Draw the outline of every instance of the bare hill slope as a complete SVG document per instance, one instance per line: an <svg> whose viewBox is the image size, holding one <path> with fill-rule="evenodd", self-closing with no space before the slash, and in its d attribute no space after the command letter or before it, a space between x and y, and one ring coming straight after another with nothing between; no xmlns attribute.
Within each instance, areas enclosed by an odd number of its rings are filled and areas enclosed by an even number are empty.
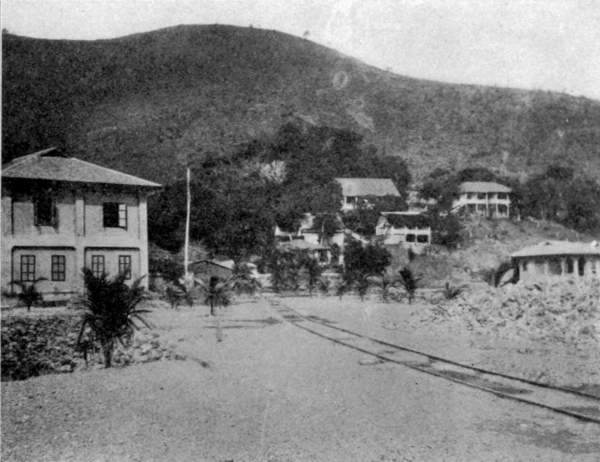
<svg viewBox="0 0 600 462"><path fill-rule="evenodd" d="M554 93L447 84L401 77L372 67L307 40L274 31L214 25L210 26L181 26L109 40L89 41L42 40L3 34L3 161L51 145L61 145L83 158L162 182L170 182L180 174L182 159L210 152L228 153L250 139L270 133L285 121L296 116L310 123L347 128L363 134L366 142L374 143L380 151L405 157L417 178L436 166L464 166L483 165L507 174L537 171L553 161L567 162L582 171L600 175L600 102Z"/></svg>

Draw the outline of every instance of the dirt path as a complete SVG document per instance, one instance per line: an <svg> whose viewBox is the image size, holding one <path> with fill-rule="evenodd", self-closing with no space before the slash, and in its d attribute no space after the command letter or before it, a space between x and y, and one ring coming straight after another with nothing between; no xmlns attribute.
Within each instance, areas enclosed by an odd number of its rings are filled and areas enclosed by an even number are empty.
<svg viewBox="0 0 600 462"><path fill-rule="evenodd" d="M361 354L319 339L284 322L265 302L234 305L224 314L224 341L216 343L213 321L206 317L204 308L174 312L157 310L154 318L162 337L190 357L185 361L165 361L118 369L49 376L2 384L2 461L164 461L168 460L189 461L283 461L540 460L596 460L600 451L600 428L518 405L441 380L388 364L369 364Z"/></svg>

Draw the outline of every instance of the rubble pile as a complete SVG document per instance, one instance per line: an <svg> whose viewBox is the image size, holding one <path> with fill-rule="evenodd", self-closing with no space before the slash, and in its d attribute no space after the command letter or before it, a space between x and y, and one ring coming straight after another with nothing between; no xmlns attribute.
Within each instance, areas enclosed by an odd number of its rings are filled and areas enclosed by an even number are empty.
<svg viewBox="0 0 600 462"><path fill-rule="evenodd" d="M506 338L516 337L539 341L561 342L575 346L590 342L600 345L600 280L595 279L567 280L557 278L548 281L534 284L519 283L498 288L484 286L465 291L454 299L441 302L432 312L432 321L450 320L463 324L468 328L483 333L493 333Z"/></svg>

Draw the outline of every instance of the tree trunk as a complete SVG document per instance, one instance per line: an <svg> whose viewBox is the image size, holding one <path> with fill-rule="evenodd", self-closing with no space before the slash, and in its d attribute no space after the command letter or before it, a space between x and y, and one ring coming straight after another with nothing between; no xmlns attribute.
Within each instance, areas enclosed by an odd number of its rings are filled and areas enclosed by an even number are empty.
<svg viewBox="0 0 600 462"><path fill-rule="evenodd" d="M210 304L210 312L211 316L215 316L215 307L214 302L211 301Z"/></svg>
<svg viewBox="0 0 600 462"><path fill-rule="evenodd" d="M102 347L104 358L105 367L108 368L112 367L112 360L113 346L114 346L112 341L107 341L109 342L103 342Z"/></svg>

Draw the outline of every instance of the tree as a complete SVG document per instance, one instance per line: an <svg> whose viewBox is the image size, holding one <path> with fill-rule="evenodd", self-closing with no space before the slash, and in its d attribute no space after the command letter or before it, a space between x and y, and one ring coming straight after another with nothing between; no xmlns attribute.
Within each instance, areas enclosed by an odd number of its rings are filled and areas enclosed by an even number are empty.
<svg viewBox="0 0 600 462"><path fill-rule="evenodd" d="M413 303L412 302L414 298L420 277L414 275L411 269L407 267L403 267L399 272L401 278L400 280L407 294L409 303Z"/></svg>
<svg viewBox="0 0 600 462"><path fill-rule="evenodd" d="M143 297L144 289L141 285L142 277L135 280L130 287L125 284L126 274L120 274L110 280L107 275L95 276L89 268L83 268L85 291L83 302L85 309L82 318L81 329L76 344L81 345L86 328L90 329L93 339L100 343L104 358L105 367L111 367L113 350L117 341L122 344L130 340L135 329L139 328L137 321L149 327L143 316L151 311L137 308Z"/></svg>
<svg viewBox="0 0 600 462"><path fill-rule="evenodd" d="M368 289L370 276L382 276L387 266L389 266L391 259L390 253L384 248L376 244L370 244L363 246L358 240L351 240L344 248L344 263L345 267L343 276L345 288L349 288L356 283L362 301Z"/></svg>
<svg viewBox="0 0 600 462"><path fill-rule="evenodd" d="M17 295L18 300L27 307L28 313L34 304L43 302L43 298L41 293L37 289L36 284L47 279L45 278L38 278L32 281L11 281L11 284L17 285L20 289Z"/></svg>
<svg viewBox="0 0 600 462"><path fill-rule="evenodd" d="M462 240L462 225L459 219L452 213L442 211L437 207L432 207L427 213L429 222L432 229L432 243L444 246L454 250Z"/></svg>
<svg viewBox="0 0 600 462"><path fill-rule="evenodd" d="M318 283L322 274L322 270L320 265L316 258L308 256L304 260L303 265L306 270L307 276L307 285L309 292L311 296L314 289Z"/></svg>

